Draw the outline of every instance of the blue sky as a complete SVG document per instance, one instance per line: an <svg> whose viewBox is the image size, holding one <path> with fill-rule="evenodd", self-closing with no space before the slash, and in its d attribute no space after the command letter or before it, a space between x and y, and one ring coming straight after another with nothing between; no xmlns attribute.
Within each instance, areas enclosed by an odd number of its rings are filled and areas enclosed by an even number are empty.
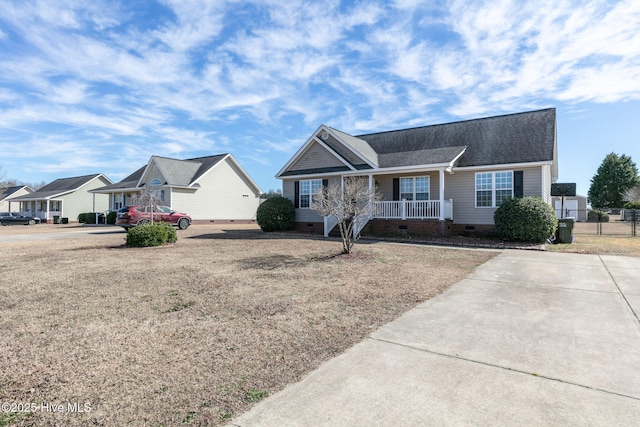
<svg viewBox="0 0 640 427"><path fill-rule="evenodd" d="M321 123L353 134L420 126L550 107L557 107L560 182L577 182L579 193L586 195L590 180L607 153L628 154L640 166L640 1L416 1L314 1L298 0L224 1L3 1L0 17L0 166L5 177L31 183L101 172L116 182L146 163L151 155L185 158L231 152L264 191L281 186L273 176Z"/></svg>

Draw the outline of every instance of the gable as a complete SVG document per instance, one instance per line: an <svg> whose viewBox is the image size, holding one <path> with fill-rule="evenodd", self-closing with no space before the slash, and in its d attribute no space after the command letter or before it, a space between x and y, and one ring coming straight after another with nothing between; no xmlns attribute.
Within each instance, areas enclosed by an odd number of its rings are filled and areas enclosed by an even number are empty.
<svg viewBox="0 0 640 427"><path fill-rule="evenodd" d="M327 149L317 142L313 142L301 156L291 165L287 169L283 175L288 174L294 174L294 172L302 174L312 170L316 170L320 171L326 169L333 171L340 170L346 171L351 169L347 165Z"/></svg>

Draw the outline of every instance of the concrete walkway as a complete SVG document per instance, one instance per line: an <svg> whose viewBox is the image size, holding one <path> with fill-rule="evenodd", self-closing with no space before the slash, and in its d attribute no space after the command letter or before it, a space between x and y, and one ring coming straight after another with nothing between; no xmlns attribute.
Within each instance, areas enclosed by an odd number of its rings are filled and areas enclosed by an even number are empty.
<svg viewBox="0 0 640 427"><path fill-rule="evenodd" d="M438 297L419 306L373 333L370 337L312 372L299 382L268 398L231 422L232 426L420 426L442 425L637 426L640 422L640 258L519 251L504 251Z"/></svg>

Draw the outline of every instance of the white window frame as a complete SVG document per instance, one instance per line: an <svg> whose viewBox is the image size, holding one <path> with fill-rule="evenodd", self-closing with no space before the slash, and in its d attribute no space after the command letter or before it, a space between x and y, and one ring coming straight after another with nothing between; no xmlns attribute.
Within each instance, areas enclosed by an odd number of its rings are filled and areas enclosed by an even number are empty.
<svg viewBox="0 0 640 427"><path fill-rule="evenodd" d="M300 209L310 209L312 201L312 196L322 189L322 179L312 179L308 180L299 180L299 196L298 205ZM303 196L309 198L307 199L308 206L303 206ZM308 193L306 189L304 193L303 191L304 183L308 183ZM314 185L317 188L314 192Z"/></svg>
<svg viewBox="0 0 640 427"><path fill-rule="evenodd" d="M429 175L421 175L423 176L400 177L399 186L399 200L410 200L403 197L403 194L408 194L408 192L402 192L403 188L402 184L403 180L411 180L411 185L412 189L411 193L412 201L418 201L431 200L431 192L430 187L431 181ZM426 192L416 192L416 178L421 179L427 179L427 199L423 199L417 200L416 198L416 194L423 194Z"/></svg>
<svg viewBox="0 0 640 427"><path fill-rule="evenodd" d="M510 197L513 198L514 196L514 175L513 171L506 170L504 171L476 172L474 178L474 190L475 208L496 208L500 205L497 202L497 197L496 193L500 190L506 190L510 189ZM496 175L500 174L510 174L511 178L511 184L510 188L497 188L497 184ZM491 191L491 206L478 206L478 191ZM491 179L491 188L478 189L478 175L490 175Z"/></svg>

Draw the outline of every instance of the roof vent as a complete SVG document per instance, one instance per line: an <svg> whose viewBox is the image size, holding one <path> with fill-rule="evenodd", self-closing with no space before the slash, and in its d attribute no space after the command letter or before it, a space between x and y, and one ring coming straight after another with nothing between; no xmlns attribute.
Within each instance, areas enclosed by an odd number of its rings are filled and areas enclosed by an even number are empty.
<svg viewBox="0 0 640 427"><path fill-rule="evenodd" d="M325 131L323 131L321 135L322 140L326 140L325 141L329 138L329 134Z"/></svg>

